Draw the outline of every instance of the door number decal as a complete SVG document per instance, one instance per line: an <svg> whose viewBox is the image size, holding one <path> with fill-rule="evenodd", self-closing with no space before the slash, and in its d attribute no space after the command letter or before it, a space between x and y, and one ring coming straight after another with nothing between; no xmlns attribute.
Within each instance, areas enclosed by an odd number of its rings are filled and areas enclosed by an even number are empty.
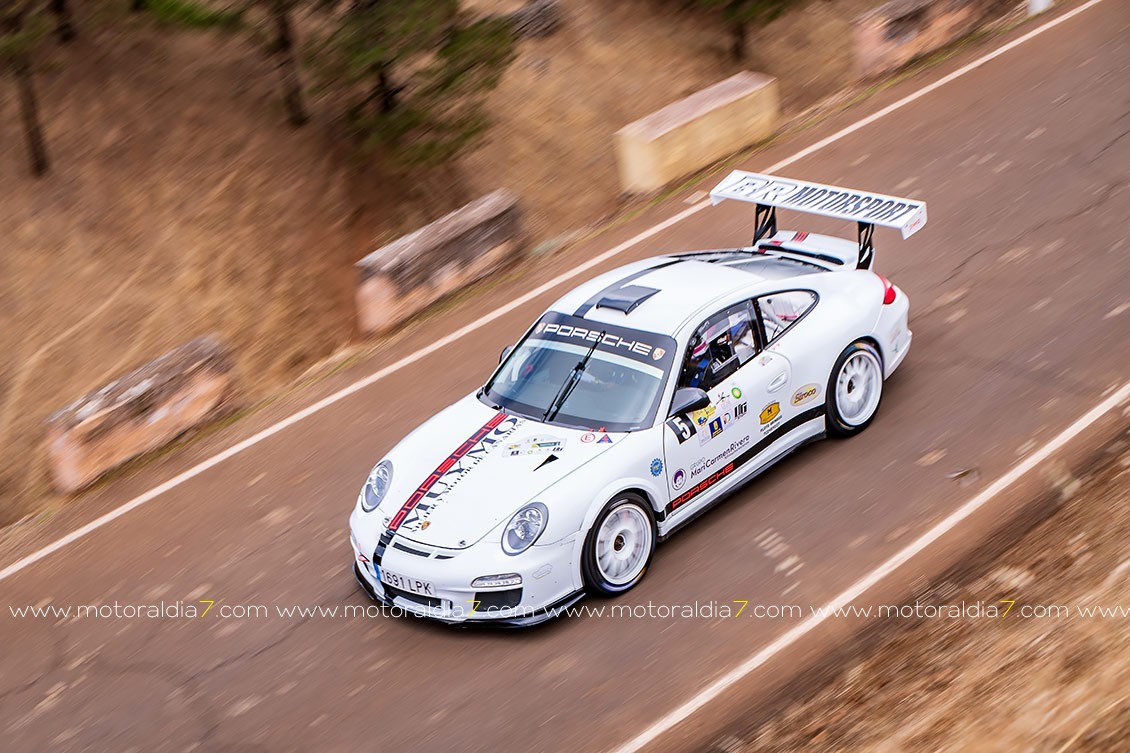
<svg viewBox="0 0 1130 753"><path fill-rule="evenodd" d="M685 415L679 415L669 419L666 424L672 431L680 444L685 442L695 435L696 427L694 423Z"/></svg>

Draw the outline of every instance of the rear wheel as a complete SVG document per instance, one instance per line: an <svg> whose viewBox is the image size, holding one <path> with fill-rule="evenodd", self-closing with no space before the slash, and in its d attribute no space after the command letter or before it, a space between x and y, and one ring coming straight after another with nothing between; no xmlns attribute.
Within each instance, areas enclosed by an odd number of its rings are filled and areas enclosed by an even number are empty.
<svg viewBox="0 0 1130 753"><path fill-rule="evenodd" d="M827 427L829 435L837 437L850 437L862 431L872 422L881 401L883 382L882 358L873 344L860 340L848 346L838 358L830 376L828 387Z"/></svg>
<svg viewBox="0 0 1130 753"><path fill-rule="evenodd" d="M642 580L650 565L656 542L656 526L653 513L647 502L636 494L627 493L618 496L608 503L597 517L586 538L582 559L582 573L587 590L595 594L609 596L628 591Z"/></svg>

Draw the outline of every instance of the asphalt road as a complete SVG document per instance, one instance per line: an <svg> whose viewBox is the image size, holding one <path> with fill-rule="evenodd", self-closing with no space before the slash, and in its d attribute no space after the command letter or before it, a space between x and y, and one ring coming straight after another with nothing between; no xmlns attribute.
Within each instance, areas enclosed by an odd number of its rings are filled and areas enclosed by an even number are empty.
<svg viewBox="0 0 1130 753"><path fill-rule="evenodd" d="M0 713L5 751L67 750L452 751L600 750L621 743L791 624L788 620L577 617L521 634L445 630L410 619L277 616L275 607L368 604L352 579L345 521L359 485L375 460L418 421L477 386L506 344L557 295L550 293L209 471L0 583ZM910 293L915 341L907 361L887 388L879 417L866 433L847 442L819 442L767 474L664 545L646 582L621 600L632 605L821 604L1098 402L1130 369L1130 4L1110 0L787 169L795 177L922 198L929 202L930 224L908 243L880 230L877 269ZM304 404L441 336L682 208L696 188L626 224L410 328L375 358L161 462L105 486L66 513L5 543L2 566ZM695 214L603 267L669 250L732 245L750 236L749 208L724 206ZM42 619L12 617L9 608L29 605L198 603L215 599L217 612L202 618ZM747 162L757 170L960 66L983 50L973 50ZM221 606L265 605L268 617L220 618ZM812 221L804 229L844 231L834 223Z"/></svg>

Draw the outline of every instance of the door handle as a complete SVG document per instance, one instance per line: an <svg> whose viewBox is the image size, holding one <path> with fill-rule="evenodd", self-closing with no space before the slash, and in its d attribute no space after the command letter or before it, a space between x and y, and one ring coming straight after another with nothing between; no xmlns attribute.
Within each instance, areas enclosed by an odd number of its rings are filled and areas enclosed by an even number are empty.
<svg viewBox="0 0 1130 753"><path fill-rule="evenodd" d="M787 372L782 372L777 375L768 383L768 392L774 392L784 387L788 380L788 376Z"/></svg>

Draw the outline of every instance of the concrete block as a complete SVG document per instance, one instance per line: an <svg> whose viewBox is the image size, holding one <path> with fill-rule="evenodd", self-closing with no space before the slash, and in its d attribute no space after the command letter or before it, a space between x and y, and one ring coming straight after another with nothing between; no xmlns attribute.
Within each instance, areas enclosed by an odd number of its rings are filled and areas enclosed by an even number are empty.
<svg viewBox="0 0 1130 753"><path fill-rule="evenodd" d="M1001 7L1001 0L893 0L862 15L853 22L855 54L857 71L862 77L872 77L898 68L915 58L940 48L971 32Z"/></svg>
<svg viewBox="0 0 1130 753"><path fill-rule="evenodd" d="M681 177L688 175L773 134L779 120L779 96L777 79L764 74L745 71L669 105L621 129L614 138L622 188L627 192L646 193L654 191Z"/></svg>
<svg viewBox="0 0 1130 753"><path fill-rule="evenodd" d="M519 258L524 250L518 199L512 192L499 189L373 252L357 263L358 283L356 294L359 328L364 335L384 333L446 295L507 266Z"/></svg>
<svg viewBox="0 0 1130 753"><path fill-rule="evenodd" d="M53 482L60 491L72 493L87 486L108 471L136 457L164 446L188 430L208 422L224 412L234 391L232 360L226 348L214 337L201 337L165 354L72 403L47 418L47 449Z"/></svg>

